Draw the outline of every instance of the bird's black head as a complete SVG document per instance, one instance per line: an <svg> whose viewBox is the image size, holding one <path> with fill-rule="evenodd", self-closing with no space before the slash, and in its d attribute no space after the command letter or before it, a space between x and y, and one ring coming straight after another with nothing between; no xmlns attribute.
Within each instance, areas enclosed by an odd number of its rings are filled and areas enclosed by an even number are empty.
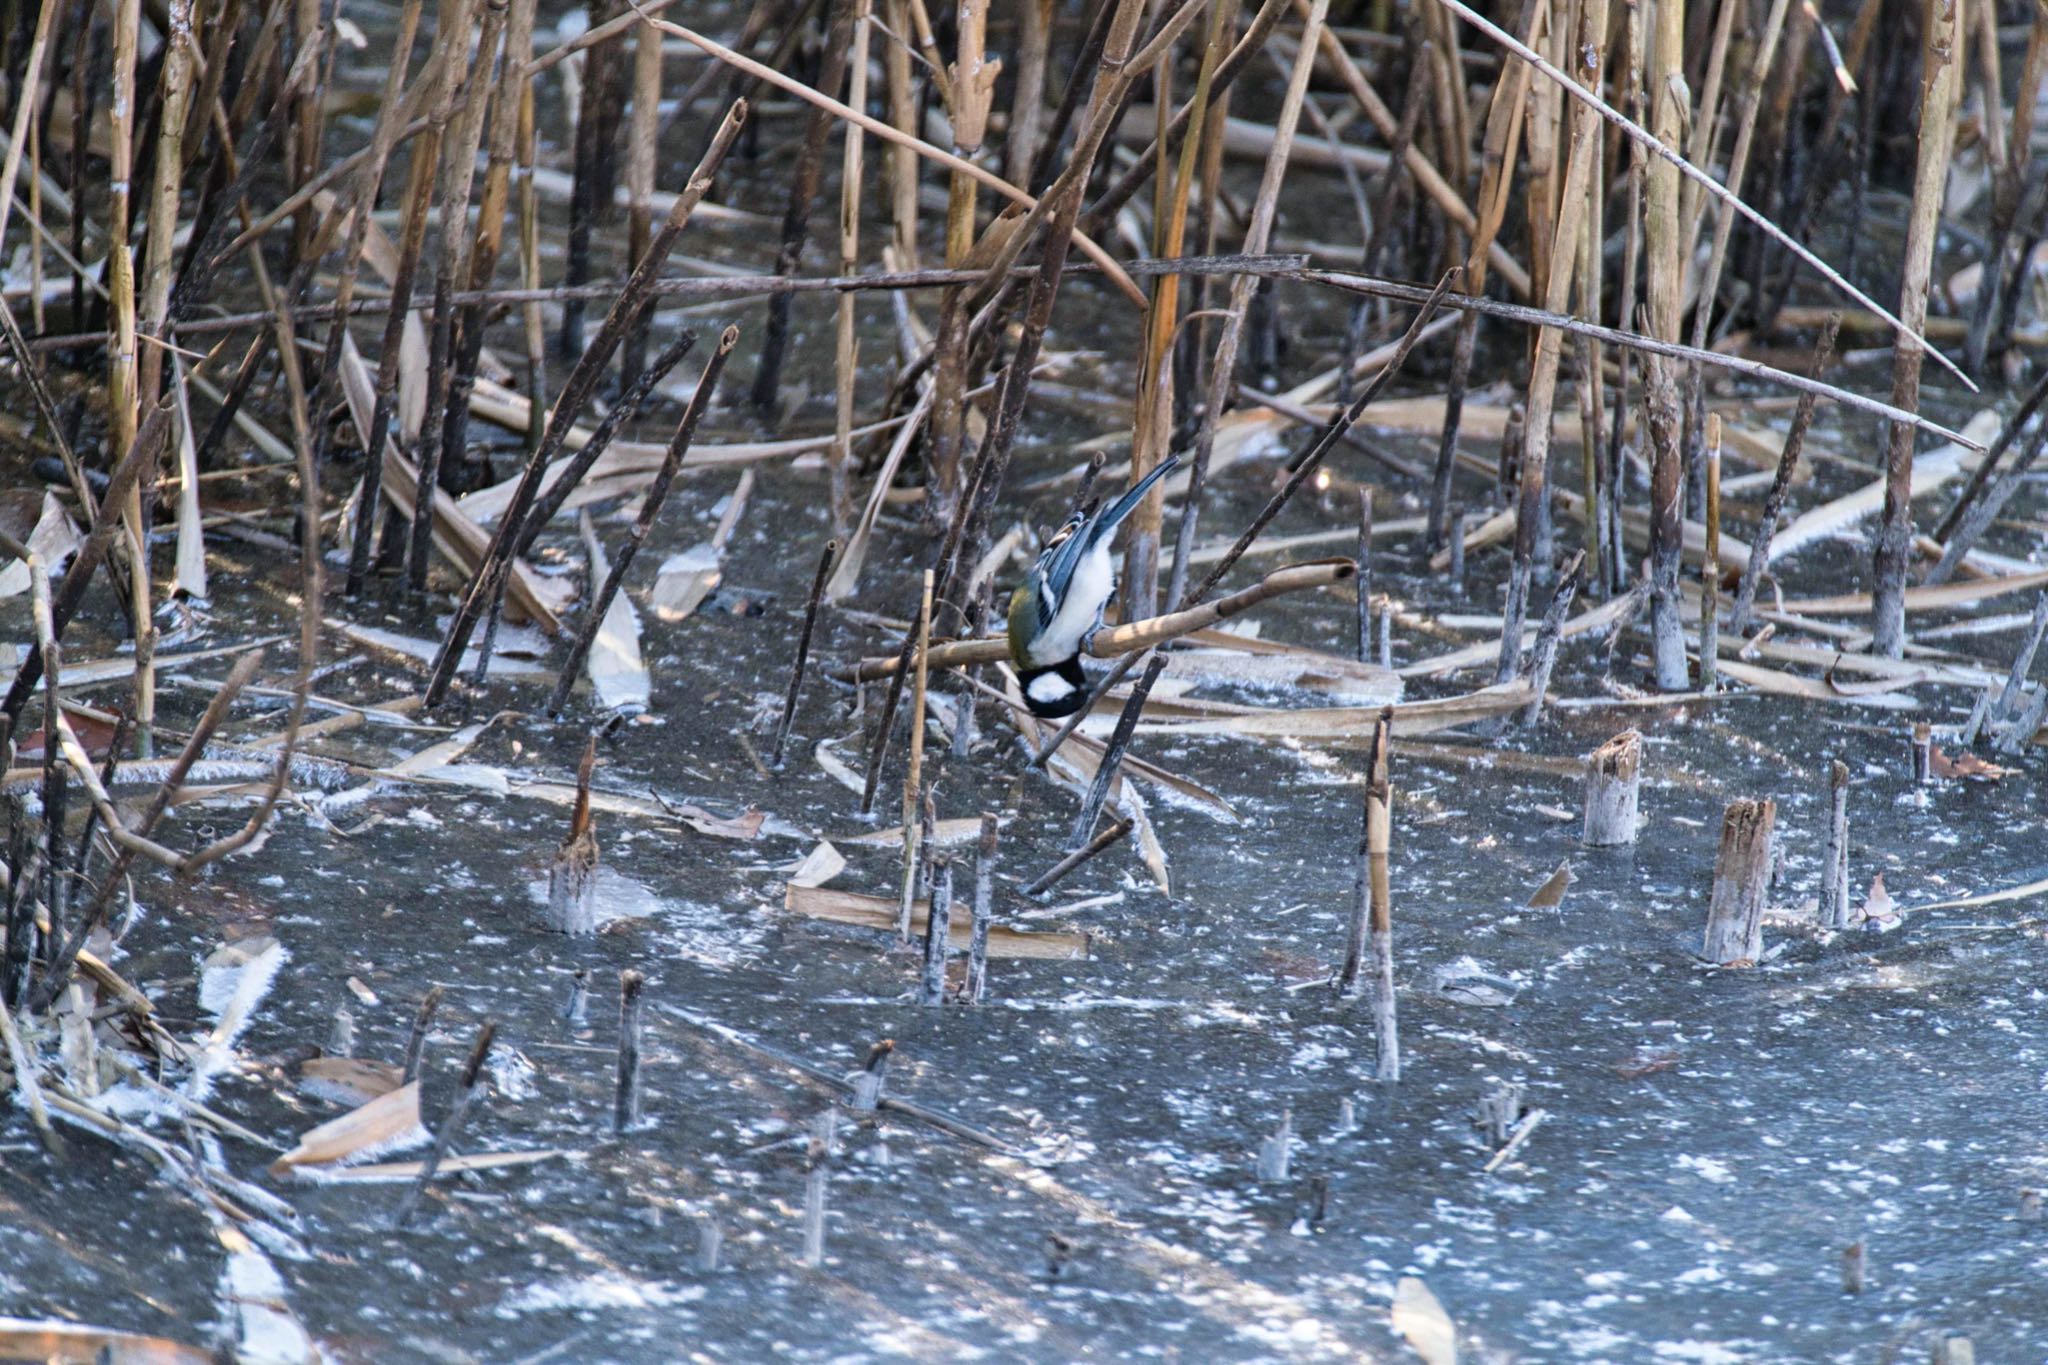
<svg viewBox="0 0 2048 1365"><path fill-rule="evenodd" d="M1084 705L1088 696L1088 683L1078 658L1071 658L1053 666L1026 670L1019 676L1027 708L1036 716L1046 719L1059 719L1072 714Z"/></svg>

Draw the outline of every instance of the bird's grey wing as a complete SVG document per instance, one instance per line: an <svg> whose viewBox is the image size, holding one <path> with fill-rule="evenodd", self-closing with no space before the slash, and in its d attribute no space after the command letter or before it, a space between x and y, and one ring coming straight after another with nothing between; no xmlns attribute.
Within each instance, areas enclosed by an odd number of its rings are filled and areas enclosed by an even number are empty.
<svg viewBox="0 0 2048 1365"><path fill-rule="evenodd" d="M1077 565L1095 540L1093 524L1096 514L1092 511L1072 516L1054 537L1040 557L1036 568L1043 587L1038 597L1042 623L1048 623L1059 599L1065 595Z"/></svg>

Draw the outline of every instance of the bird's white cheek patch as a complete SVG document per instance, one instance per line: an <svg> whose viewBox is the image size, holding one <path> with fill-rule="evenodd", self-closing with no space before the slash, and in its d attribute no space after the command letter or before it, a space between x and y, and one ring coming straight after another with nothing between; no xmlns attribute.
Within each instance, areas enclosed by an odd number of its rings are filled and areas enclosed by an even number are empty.
<svg viewBox="0 0 2048 1365"><path fill-rule="evenodd" d="M1032 679L1026 690L1030 699L1042 705L1053 703L1071 695L1075 690L1069 681L1057 674L1047 673Z"/></svg>

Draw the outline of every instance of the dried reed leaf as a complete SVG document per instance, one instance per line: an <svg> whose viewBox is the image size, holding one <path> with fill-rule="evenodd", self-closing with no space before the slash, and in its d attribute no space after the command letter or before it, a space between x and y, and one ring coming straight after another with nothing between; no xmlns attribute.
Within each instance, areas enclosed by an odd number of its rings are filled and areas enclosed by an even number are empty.
<svg viewBox="0 0 2048 1365"><path fill-rule="evenodd" d="M420 1122L419 1083L414 1080L339 1117L303 1133L295 1147L277 1159L270 1168L272 1175L283 1175L292 1169L332 1164L362 1158L429 1139Z"/></svg>
<svg viewBox="0 0 2048 1365"><path fill-rule="evenodd" d="M829 841L820 841L791 871L787 881L790 886L806 889L819 888L836 877L846 868L846 860Z"/></svg>
<svg viewBox="0 0 2048 1365"><path fill-rule="evenodd" d="M1962 606L2048 586L2048 570L2029 573L1948 583L1930 587L1910 587L1905 590L1905 608L1907 612L1930 611ZM1871 594L1863 593L1785 602L1785 611L1807 615L1866 615L1872 611Z"/></svg>
<svg viewBox="0 0 2048 1365"><path fill-rule="evenodd" d="M1768 562L1773 563L1876 514L1883 507L1884 480L1880 479L1807 511L1776 532L1769 547ZM1913 458L1911 473L1911 496L1917 499L1935 491L1963 472L1979 453L1951 443ZM1973 416L1961 434L1982 446L1996 437L2002 419L1995 410L1986 408Z"/></svg>
<svg viewBox="0 0 2048 1365"><path fill-rule="evenodd" d="M615 592L588 650L584 668L602 706L609 710L645 710L651 702L651 677L641 655L639 618L627 593ZM604 583L610 572L610 563L587 513L579 517L579 528L589 559L589 579L592 584Z"/></svg>
<svg viewBox="0 0 2048 1365"><path fill-rule="evenodd" d="M167 1338L56 1321L0 1317L0 1359L60 1363L105 1361L112 1365L215 1365L219 1358L214 1351L188 1346Z"/></svg>
<svg viewBox="0 0 2048 1365"><path fill-rule="evenodd" d="M1427 1365L1457 1365L1456 1330L1447 1312L1421 1279L1413 1276L1404 1276L1398 1282L1392 1307L1392 1324Z"/></svg>
<svg viewBox="0 0 2048 1365"><path fill-rule="evenodd" d="M894 896L876 896L822 887L808 888L790 884L785 891L784 910L807 917L893 932L898 924L899 900ZM987 948L990 957L1076 960L1088 957L1089 938L1086 934L1055 931L1024 931L991 924ZM966 915L955 915L949 923L949 943L954 950L964 950L971 941L971 926ZM913 904L912 933L921 936L928 921L929 903L921 900Z"/></svg>

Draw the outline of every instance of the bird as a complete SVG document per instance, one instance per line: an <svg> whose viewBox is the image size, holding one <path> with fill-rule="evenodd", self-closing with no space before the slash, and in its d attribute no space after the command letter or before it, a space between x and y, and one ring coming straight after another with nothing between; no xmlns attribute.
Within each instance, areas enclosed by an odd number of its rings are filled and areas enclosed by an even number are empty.
<svg viewBox="0 0 2048 1365"><path fill-rule="evenodd" d="M1087 699L1088 683L1078 658L1102 622L1102 614L1116 587L1110 547L1115 533L1155 484L1179 464L1177 453L1165 459L1107 507L1092 503L1073 513L1048 542L1023 583L1012 592L1008 613L1008 645L1028 709L1039 718L1056 719L1078 711Z"/></svg>

